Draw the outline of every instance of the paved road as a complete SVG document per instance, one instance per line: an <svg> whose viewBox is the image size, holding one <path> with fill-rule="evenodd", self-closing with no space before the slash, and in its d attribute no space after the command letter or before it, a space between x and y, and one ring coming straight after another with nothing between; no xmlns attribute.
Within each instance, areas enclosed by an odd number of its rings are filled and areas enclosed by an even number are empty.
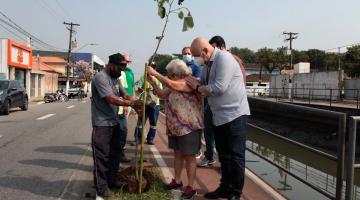
<svg viewBox="0 0 360 200"><path fill-rule="evenodd" d="M89 99L85 99L82 103L72 99L67 103L32 104L28 111L15 110L8 116L0 116L0 200L6 200L25 199L29 200L56 199L82 199L84 192L90 188L92 184L91 178L92 165L91 152L89 148L91 132L90 113Z"/></svg>

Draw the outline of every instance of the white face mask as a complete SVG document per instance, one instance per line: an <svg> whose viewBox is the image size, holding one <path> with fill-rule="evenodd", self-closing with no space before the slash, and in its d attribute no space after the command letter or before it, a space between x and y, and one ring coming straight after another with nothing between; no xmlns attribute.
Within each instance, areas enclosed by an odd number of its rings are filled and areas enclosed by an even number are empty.
<svg viewBox="0 0 360 200"><path fill-rule="evenodd" d="M203 66L205 63L203 58L201 57L194 57L194 63L198 66Z"/></svg>

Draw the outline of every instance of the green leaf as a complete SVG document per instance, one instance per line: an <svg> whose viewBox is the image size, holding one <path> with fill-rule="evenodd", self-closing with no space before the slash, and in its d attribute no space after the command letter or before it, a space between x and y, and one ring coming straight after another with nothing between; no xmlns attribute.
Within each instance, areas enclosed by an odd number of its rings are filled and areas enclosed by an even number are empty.
<svg viewBox="0 0 360 200"><path fill-rule="evenodd" d="M184 17L183 30L184 33L186 31L193 28L194 26L194 24L192 16L186 16L188 17Z"/></svg>
<svg viewBox="0 0 360 200"><path fill-rule="evenodd" d="M161 6L159 6L158 9L158 15L163 19L165 16L166 11L165 7Z"/></svg>
<svg viewBox="0 0 360 200"><path fill-rule="evenodd" d="M163 5L165 1L166 0L158 0L158 5L159 7L163 6Z"/></svg>
<svg viewBox="0 0 360 200"><path fill-rule="evenodd" d="M181 20L182 19L184 18L184 14L181 10L178 14L178 16Z"/></svg>

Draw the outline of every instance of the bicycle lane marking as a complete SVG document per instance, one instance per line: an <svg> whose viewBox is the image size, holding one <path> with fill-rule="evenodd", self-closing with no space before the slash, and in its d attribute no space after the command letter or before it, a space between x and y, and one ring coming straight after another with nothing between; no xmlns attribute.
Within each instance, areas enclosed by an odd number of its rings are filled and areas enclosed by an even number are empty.
<svg viewBox="0 0 360 200"><path fill-rule="evenodd" d="M48 114L43 116L36 119L36 120L40 121L38 120L43 120L51 117L57 114L54 113L52 114Z"/></svg>

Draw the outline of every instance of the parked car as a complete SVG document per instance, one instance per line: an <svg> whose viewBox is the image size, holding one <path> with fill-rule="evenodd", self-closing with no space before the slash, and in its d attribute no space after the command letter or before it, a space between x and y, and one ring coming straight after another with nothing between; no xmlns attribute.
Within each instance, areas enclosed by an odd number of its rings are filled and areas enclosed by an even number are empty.
<svg viewBox="0 0 360 200"><path fill-rule="evenodd" d="M74 98L79 96L80 87L77 85L70 85L70 87L68 91L68 95L69 99ZM84 88L81 88L81 93L83 98L86 97L87 97L87 93L84 90Z"/></svg>
<svg viewBox="0 0 360 200"><path fill-rule="evenodd" d="M256 82L248 82L246 83L246 87L247 95L250 96L264 96L269 95L269 83L267 82L260 83Z"/></svg>
<svg viewBox="0 0 360 200"><path fill-rule="evenodd" d="M10 109L12 108L19 107L23 110L28 110L28 96L25 89L21 86L19 82L15 80L0 80L0 112L3 114L7 115L10 113Z"/></svg>

